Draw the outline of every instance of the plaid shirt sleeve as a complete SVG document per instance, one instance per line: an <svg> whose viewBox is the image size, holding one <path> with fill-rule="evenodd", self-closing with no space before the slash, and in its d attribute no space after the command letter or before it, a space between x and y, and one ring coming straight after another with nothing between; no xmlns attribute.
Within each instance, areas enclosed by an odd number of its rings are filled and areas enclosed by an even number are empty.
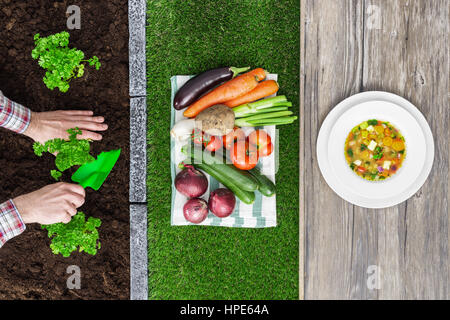
<svg viewBox="0 0 450 320"><path fill-rule="evenodd" d="M0 247L2 247L7 241L16 236L22 233L26 228L26 227L12 199L7 201L0 204Z"/></svg>
<svg viewBox="0 0 450 320"><path fill-rule="evenodd" d="M27 128L30 122L31 118L31 111L27 108L6 98L0 90L0 126L13 131L17 133L23 133Z"/></svg>

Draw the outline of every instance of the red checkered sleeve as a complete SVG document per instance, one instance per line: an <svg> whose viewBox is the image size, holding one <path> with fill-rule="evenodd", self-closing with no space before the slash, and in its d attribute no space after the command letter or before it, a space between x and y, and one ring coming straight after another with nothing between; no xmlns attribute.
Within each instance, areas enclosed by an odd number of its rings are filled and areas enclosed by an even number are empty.
<svg viewBox="0 0 450 320"><path fill-rule="evenodd" d="M2 94L0 90L0 126L18 133L23 133L27 128L30 122L31 118L31 110L21 105L10 100Z"/></svg>
<svg viewBox="0 0 450 320"><path fill-rule="evenodd" d="M26 227L12 199L0 204L0 248L9 240L25 231Z"/></svg>

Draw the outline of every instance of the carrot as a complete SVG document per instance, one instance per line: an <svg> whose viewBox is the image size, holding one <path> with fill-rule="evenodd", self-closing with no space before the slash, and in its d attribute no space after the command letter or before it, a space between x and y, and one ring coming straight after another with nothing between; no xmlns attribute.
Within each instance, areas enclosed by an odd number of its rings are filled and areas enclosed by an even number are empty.
<svg viewBox="0 0 450 320"><path fill-rule="evenodd" d="M279 88L278 83L274 80L268 80L259 83L256 88L244 95L229 101L225 102L224 104L232 108L244 104L255 101L260 99L271 95L277 92Z"/></svg>
<svg viewBox="0 0 450 320"><path fill-rule="evenodd" d="M191 118L197 116L201 111L214 105L226 102L234 99L241 96L254 89L258 84L258 76L253 73L256 69L241 75L219 86L203 96L187 108L183 113L185 117Z"/></svg>
<svg viewBox="0 0 450 320"><path fill-rule="evenodd" d="M246 73L249 74L253 75L257 77L257 81L261 81L265 79L267 74L267 72L262 68L257 68L252 70Z"/></svg>

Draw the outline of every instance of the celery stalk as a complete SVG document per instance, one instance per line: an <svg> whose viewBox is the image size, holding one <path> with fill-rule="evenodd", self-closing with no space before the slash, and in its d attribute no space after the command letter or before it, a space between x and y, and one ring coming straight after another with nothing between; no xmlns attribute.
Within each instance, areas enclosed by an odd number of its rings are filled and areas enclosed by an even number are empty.
<svg viewBox="0 0 450 320"><path fill-rule="evenodd" d="M252 114L253 112L251 108L248 104L245 104L238 107L233 108L233 110L235 114L235 118L243 117L249 114Z"/></svg>
<svg viewBox="0 0 450 320"><path fill-rule="evenodd" d="M264 113L258 114L244 118L241 118L245 121L249 122L253 120L266 119L275 119L281 117L292 115L294 113L291 111L281 111L277 112Z"/></svg>
<svg viewBox="0 0 450 320"><path fill-rule="evenodd" d="M286 96L282 95L273 97L260 100L233 108L233 110L235 113L235 117L239 118L247 115L256 113L260 110L276 106L291 106L292 104L288 102Z"/></svg>
<svg viewBox="0 0 450 320"><path fill-rule="evenodd" d="M240 119L235 119L235 126L242 127L249 127L256 126L244 120L246 118L238 118Z"/></svg>
<svg viewBox="0 0 450 320"><path fill-rule="evenodd" d="M258 109L262 109L270 107L277 103L288 102L286 96L282 95L278 96L277 96L260 100L248 104L250 107Z"/></svg>
<svg viewBox="0 0 450 320"><path fill-rule="evenodd" d="M277 102L279 103L275 103L274 102L273 107L281 106L292 107L292 102Z"/></svg>
<svg viewBox="0 0 450 320"><path fill-rule="evenodd" d="M246 118L235 119L235 125L241 127L249 127L264 126L275 125L290 124L294 122L297 118L297 116L282 116L284 117L274 118L261 119L253 120L245 120Z"/></svg>
<svg viewBox="0 0 450 320"><path fill-rule="evenodd" d="M269 113L271 112L284 111L288 110L289 107L285 106L287 107L275 107L259 110L257 114ZM255 114L251 115L248 116L250 116L257 115Z"/></svg>
<svg viewBox="0 0 450 320"><path fill-rule="evenodd" d="M285 110L293 105L289 102L284 102L286 103L279 103L272 106L265 106L264 108L260 109L253 108L247 105L243 105L239 107L242 108L238 111L235 111L235 107L233 110L235 113L235 118L239 118L246 117L248 116L266 112L273 112L271 111L265 111L277 108L284 108L279 110ZM275 111L277 110L272 110Z"/></svg>
<svg viewBox="0 0 450 320"><path fill-rule="evenodd" d="M261 126L274 125L289 124L294 122L297 118L297 116L286 116L288 117L273 118L267 119L251 120L247 122L253 126Z"/></svg>

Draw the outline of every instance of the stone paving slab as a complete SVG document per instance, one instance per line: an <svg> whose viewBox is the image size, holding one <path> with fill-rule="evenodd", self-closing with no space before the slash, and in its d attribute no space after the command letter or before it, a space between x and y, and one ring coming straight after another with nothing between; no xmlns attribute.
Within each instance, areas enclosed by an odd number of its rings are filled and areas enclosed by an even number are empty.
<svg viewBox="0 0 450 320"><path fill-rule="evenodd" d="M148 293L147 226L146 181L147 156L146 151L147 116L146 103L146 33L145 29L146 21L146 0L128 0L129 18L129 93L131 98L130 103L130 188L129 192L130 210L130 300L148 300Z"/></svg>
<svg viewBox="0 0 450 320"><path fill-rule="evenodd" d="M129 0L129 74L130 84L129 91L131 97L140 96L146 96L146 33L145 29L146 21L146 0Z"/></svg>
<svg viewBox="0 0 450 320"><path fill-rule="evenodd" d="M147 270L148 266L147 249L147 204L130 204L130 282L131 286L130 291L130 300L148 300L148 274Z"/></svg>
<svg viewBox="0 0 450 320"><path fill-rule="evenodd" d="M146 178L147 156L146 149L147 145L146 140L147 122L146 97L140 97L138 98L131 98L130 105L130 180L129 201L133 203L146 203Z"/></svg>

